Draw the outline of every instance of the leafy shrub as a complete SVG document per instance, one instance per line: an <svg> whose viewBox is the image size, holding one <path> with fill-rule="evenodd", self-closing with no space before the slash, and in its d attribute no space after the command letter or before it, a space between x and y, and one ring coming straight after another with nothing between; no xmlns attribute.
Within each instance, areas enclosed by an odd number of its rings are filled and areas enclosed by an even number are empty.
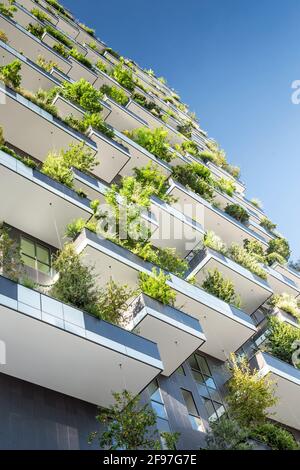
<svg viewBox="0 0 300 470"><path fill-rule="evenodd" d="M74 167L83 172L92 172L94 168L98 165L96 158L91 149L82 142L78 143L70 143L68 149L62 152L65 160L70 167Z"/></svg>
<svg viewBox="0 0 300 470"><path fill-rule="evenodd" d="M181 147L183 151L188 153L193 156L197 157L201 157L200 156L199 150L196 143L190 140L182 142Z"/></svg>
<svg viewBox="0 0 300 470"><path fill-rule="evenodd" d="M173 167L173 174L174 178L178 180L181 184L189 188L193 191L198 194L205 199L209 201L213 201L213 188L211 182L210 171L205 167L199 163L187 163L189 164L180 165Z"/></svg>
<svg viewBox="0 0 300 470"><path fill-rule="evenodd" d="M271 232L275 229L276 229L277 225L272 222L266 217L262 217L262 219L260 221L260 225Z"/></svg>
<svg viewBox="0 0 300 470"><path fill-rule="evenodd" d="M127 104L129 99L125 92L121 89L114 86L103 85L101 88L101 92L105 94L121 105L124 106Z"/></svg>
<svg viewBox="0 0 300 470"><path fill-rule="evenodd" d="M108 70L106 66L103 61L99 59L96 64L95 64L98 69L103 72L106 73L108 72Z"/></svg>
<svg viewBox="0 0 300 470"><path fill-rule="evenodd" d="M45 70L50 73L53 68L59 69L59 67L57 63L53 61L46 61L46 60L43 56L39 55L36 62L37 64L38 65Z"/></svg>
<svg viewBox="0 0 300 470"><path fill-rule="evenodd" d="M90 69L94 68L90 60L88 59L81 53L75 48L72 48L69 53L73 58L82 64L86 67Z"/></svg>
<svg viewBox="0 0 300 470"><path fill-rule="evenodd" d="M220 419L210 423L210 430L206 436L206 441L207 445L206 449L211 450L252 450L251 445L247 441L249 436L249 432L245 429L240 427L238 423L234 420L227 417L223 415Z"/></svg>
<svg viewBox="0 0 300 470"><path fill-rule="evenodd" d="M72 42L62 33L58 30L53 27L48 25L48 26L45 27L45 31L57 40L62 43L65 47L70 48L72 48Z"/></svg>
<svg viewBox="0 0 300 470"><path fill-rule="evenodd" d="M55 51L60 55L65 58L68 58L69 54L69 53L65 47L60 43L55 43L52 48L53 48L54 52Z"/></svg>
<svg viewBox="0 0 300 470"><path fill-rule="evenodd" d="M251 430L251 437L255 438L268 445L273 450L299 450L299 446L291 433L285 429L279 426L269 422L266 422L258 426Z"/></svg>
<svg viewBox="0 0 300 470"><path fill-rule="evenodd" d="M241 206L237 204L228 204L225 208L225 212L229 215L234 218L240 222L244 224L248 222L249 218L249 215L247 211Z"/></svg>
<svg viewBox="0 0 300 470"><path fill-rule="evenodd" d="M56 117L58 117L58 112L56 107L48 102L48 94L42 90L38 90L35 94L29 91L19 87L18 91L22 96L38 106L42 109Z"/></svg>
<svg viewBox="0 0 300 470"><path fill-rule="evenodd" d="M125 131L123 133L143 147L148 151L159 158L165 161L170 162L172 158L172 154L169 150L168 132L163 128L157 128L152 131L146 127L140 127L142 128L135 129L131 131Z"/></svg>
<svg viewBox="0 0 300 470"><path fill-rule="evenodd" d="M244 239L243 242L244 249L252 255L258 262L263 263L265 262L265 255L263 246L258 240L254 240Z"/></svg>
<svg viewBox="0 0 300 470"><path fill-rule="evenodd" d="M128 307L128 300L134 296L137 292L131 289L126 285L119 285L111 278L106 284L104 288L100 289L99 295L97 303L98 305L98 309L102 319L114 324L119 325L124 321L123 315Z"/></svg>
<svg viewBox="0 0 300 470"><path fill-rule="evenodd" d="M291 254L288 241L286 239L282 238L276 238L269 241L267 252L267 255L272 255L270 254L276 253L282 257L285 261L287 261Z"/></svg>
<svg viewBox="0 0 300 470"><path fill-rule="evenodd" d="M66 244L63 249L55 258L53 262L53 267L60 276L51 289L51 295L61 301L93 314L98 314L97 304L99 292L95 284L95 279L93 273L93 269L82 264L80 255L76 254L73 244Z"/></svg>
<svg viewBox="0 0 300 470"><path fill-rule="evenodd" d="M66 162L63 155L55 153L50 152L47 157L43 163L42 168L42 172L51 178L69 187L69 188L73 188L73 182L74 178L73 173L71 169Z"/></svg>
<svg viewBox="0 0 300 470"><path fill-rule="evenodd" d="M223 278L222 274L217 270L219 269L209 270L205 280L204 280L202 284L202 288L211 294L228 303L234 305L240 309L241 303L240 298L236 295L233 282L231 280Z"/></svg>
<svg viewBox="0 0 300 470"><path fill-rule="evenodd" d="M15 281L18 281L23 271L23 265L20 253L20 248L17 242L10 237L9 232L9 228L5 227L3 223L0 223L0 271L7 277Z"/></svg>
<svg viewBox="0 0 300 470"><path fill-rule="evenodd" d="M245 356L237 358L233 353L230 357L229 367L231 378L228 383L228 389L227 402L230 416L237 421L239 425L247 428L263 424L269 416L269 409L278 402L274 394L275 391L273 382L266 376L261 376L259 372L251 369Z"/></svg>
<svg viewBox="0 0 300 470"><path fill-rule="evenodd" d="M6 65L2 66L0 66L0 79L8 86L15 89L20 87L21 82L22 78L20 73L21 67L21 62L17 59Z"/></svg>
<svg viewBox="0 0 300 470"><path fill-rule="evenodd" d="M227 248L226 246L220 237L216 235L213 231L207 231L204 237L204 244L205 246L225 255L227 252Z"/></svg>
<svg viewBox="0 0 300 470"><path fill-rule="evenodd" d="M135 85L132 74L132 72L123 68L121 64L120 65L116 65L113 70L112 73L113 78L121 85L125 88L132 92L134 91Z"/></svg>
<svg viewBox="0 0 300 470"><path fill-rule="evenodd" d="M38 24L34 24L30 23L29 24L26 29L33 35L40 39L41 39L45 31L44 27Z"/></svg>
<svg viewBox="0 0 300 470"><path fill-rule="evenodd" d="M293 345L294 341L300 340L300 329L297 328L279 320L275 317L269 317L268 322L268 333L267 337L266 350L276 357L288 363L292 364L292 355L294 351Z"/></svg>
<svg viewBox="0 0 300 470"><path fill-rule="evenodd" d="M261 201L256 198L252 198L250 202L256 207L260 209L262 209L262 205Z"/></svg>
<svg viewBox="0 0 300 470"><path fill-rule="evenodd" d="M80 23L81 28L85 30L87 33L93 37L95 36L95 30L89 27L82 23Z"/></svg>
<svg viewBox="0 0 300 470"><path fill-rule="evenodd" d="M170 278L169 276L164 274L161 270L159 271L153 268L153 277L145 273L139 273L139 287L141 291L164 304L173 306L175 302L176 298L176 293L168 286L167 282Z"/></svg>
<svg viewBox="0 0 300 470"><path fill-rule="evenodd" d="M230 196L234 196L233 195L236 189L236 187L233 181L223 178L220 179L213 182L216 188Z"/></svg>
<svg viewBox="0 0 300 470"><path fill-rule="evenodd" d="M83 108L90 113L99 113L103 108L100 101L103 97L103 94L95 89L88 81L82 78L79 81L72 83L66 81L62 83L61 87L57 88L58 92L67 99L78 104Z"/></svg>
<svg viewBox="0 0 300 470"><path fill-rule="evenodd" d="M240 177L240 172L241 174L240 168L238 166L234 166L227 163L224 165L224 169L236 179Z"/></svg>
<svg viewBox="0 0 300 470"><path fill-rule="evenodd" d="M121 58L119 53L112 49L113 48L107 47L104 52L106 51L110 53L111 55L117 59L120 59Z"/></svg>
<svg viewBox="0 0 300 470"><path fill-rule="evenodd" d="M208 151L204 152L200 152L199 154L199 158L201 158L205 163L210 162L214 162L214 154L211 152Z"/></svg>
<svg viewBox="0 0 300 470"><path fill-rule="evenodd" d="M87 131L90 126L104 135L110 138L114 138L114 133L113 129L106 124L103 119L101 115L97 113L97 114L93 113L93 114L86 113L82 120L78 120L71 115L65 119L65 122L73 128L78 131L84 133Z"/></svg>
<svg viewBox="0 0 300 470"><path fill-rule="evenodd" d="M271 306L276 307L290 314L295 317L295 318L300 320L300 309L299 311L297 300L292 296L286 293L282 293L282 294L273 295L269 302Z"/></svg>
<svg viewBox="0 0 300 470"><path fill-rule="evenodd" d="M137 182L141 184L145 188L150 188L149 193L156 196L162 200L169 203L173 201L173 197L166 194L166 193L169 186L168 182L168 178L160 172L157 166L153 162L149 162L145 167L134 168L134 175Z"/></svg>
<svg viewBox="0 0 300 470"><path fill-rule="evenodd" d="M5 43L8 43L8 38L6 34L3 30L0 30L0 40Z"/></svg>
<svg viewBox="0 0 300 470"><path fill-rule="evenodd" d="M73 240L84 230L82 229L86 228L86 222L84 219L80 218L78 218L69 223L66 227L65 234L66 238L70 238L68 239Z"/></svg>
<svg viewBox="0 0 300 470"><path fill-rule="evenodd" d="M43 12L39 9L38 8L34 8L30 10L31 14L35 16L36 18L42 22L43 22L47 21L51 23L52 22L49 16Z"/></svg>
<svg viewBox="0 0 300 470"><path fill-rule="evenodd" d="M178 125L177 126L177 130L187 138L190 139L192 135L192 133L193 127L191 122L185 122L185 123Z"/></svg>
<svg viewBox="0 0 300 470"><path fill-rule="evenodd" d="M237 244L233 243L228 250L228 256L236 262L241 265L250 270L250 271L263 279L267 279L267 274L265 270L261 266L257 260L255 256L254 256L241 246Z"/></svg>
<svg viewBox="0 0 300 470"><path fill-rule="evenodd" d="M6 5L1 2L0 5L0 14L2 14L4 16L11 18L13 18L14 14L17 10L17 8L11 3Z"/></svg>

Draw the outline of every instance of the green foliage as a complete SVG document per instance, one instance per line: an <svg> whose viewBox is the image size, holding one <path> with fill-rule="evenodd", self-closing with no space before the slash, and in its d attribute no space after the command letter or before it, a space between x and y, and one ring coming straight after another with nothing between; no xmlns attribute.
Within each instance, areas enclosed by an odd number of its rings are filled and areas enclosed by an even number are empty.
<svg viewBox="0 0 300 470"><path fill-rule="evenodd" d="M19 87L18 92L18 93L22 95L22 96L30 101L35 104L42 109L56 117L58 117L58 113L56 107L48 102L48 94L42 90L40 90L34 94L31 92L27 90L20 88Z"/></svg>
<svg viewBox="0 0 300 470"><path fill-rule="evenodd" d="M167 177L161 173L157 165L150 161L145 167L134 168L134 176L137 182L141 184L144 189L147 189L148 193L156 196L162 200L168 203L175 201L172 197L166 194L167 190L169 186Z"/></svg>
<svg viewBox="0 0 300 470"><path fill-rule="evenodd" d="M276 238L271 240L270 240L268 245L267 254L268 255L275 253L276 253L286 261L287 261L291 254L288 241L286 239L282 238Z"/></svg>
<svg viewBox="0 0 300 470"><path fill-rule="evenodd" d="M202 288L211 294L228 303L234 305L240 309L241 303L240 298L236 295L234 286L233 282L229 279L225 279L222 275L217 269L209 270L205 279L202 284Z"/></svg>
<svg viewBox="0 0 300 470"><path fill-rule="evenodd" d="M69 223L66 228L65 232L65 236L70 239L73 240L81 233L86 226L86 222L84 219L80 218L78 218Z"/></svg>
<svg viewBox="0 0 300 470"><path fill-rule="evenodd" d="M145 97L144 95L137 93L133 93L132 98L133 99L139 104L149 111L154 115L160 118L163 118L161 108L152 101L148 101Z"/></svg>
<svg viewBox="0 0 300 470"><path fill-rule="evenodd" d="M108 72L108 70L106 66L103 61L99 59L96 64L95 64L98 69L103 72L106 73Z"/></svg>
<svg viewBox="0 0 300 470"><path fill-rule="evenodd" d="M228 250L228 256L236 262L241 265L250 270L250 271L263 279L267 279L267 274L265 270L261 266L257 260L255 256L254 256L241 246L237 244L233 243Z"/></svg>
<svg viewBox="0 0 300 470"><path fill-rule="evenodd" d="M112 49L113 48L107 47L104 52L106 51L108 52L114 57L119 60L121 58L119 53Z"/></svg>
<svg viewBox="0 0 300 470"><path fill-rule="evenodd" d="M95 37L95 30L89 27L82 23L80 23L81 28L85 30L87 33L93 37Z"/></svg>
<svg viewBox="0 0 300 470"><path fill-rule="evenodd" d="M23 270L23 263L20 254L20 248L17 242L10 237L9 233L9 229L5 227L3 223L0 223L0 270L3 275L15 281L19 280L22 274Z"/></svg>
<svg viewBox="0 0 300 470"><path fill-rule="evenodd" d="M97 288L95 285L95 280L92 268L83 265L80 255L76 254L73 244L66 244L61 252L56 257L53 262L53 268L60 276L51 289L50 295L61 301L93 314L98 313L97 306L97 302L99 293Z"/></svg>
<svg viewBox="0 0 300 470"><path fill-rule="evenodd" d="M265 255L263 246L259 241L255 240L244 239L243 242L244 249L254 257L258 262L263 263L265 262Z"/></svg>
<svg viewBox="0 0 300 470"><path fill-rule="evenodd" d="M299 446L291 433L285 429L279 426L269 422L261 424L251 430L251 437L252 437L268 445L273 450L299 450Z"/></svg>
<svg viewBox="0 0 300 470"><path fill-rule="evenodd" d="M17 10L17 8L11 2L8 4L3 4L1 1L0 6L0 14L7 17L12 18L14 17L14 12L18 11Z"/></svg>
<svg viewBox="0 0 300 470"><path fill-rule="evenodd" d="M262 217L260 221L260 225L271 232L272 232L276 229L277 225L272 222L266 217Z"/></svg>
<svg viewBox="0 0 300 470"><path fill-rule="evenodd" d="M268 409L275 405L277 401L274 394L274 387L268 376L261 376L258 371L251 369L247 360L245 357L237 359L235 355L231 353L230 360L230 365L231 379L229 380L228 387L227 403L229 408L231 418L235 419L239 425L246 428L258 425L264 423L269 416Z"/></svg>
<svg viewBox="0 0 300 470"><path fill-rule="evenodd" d="M73 117L72 115L66 118L65 121L69 126L80 132L84 133L91 127L106 136L112 139L114 136L114 132L112 128L107 125L104 121L102 117L99 113L95 114L95 113L92 114L86 113L81 121Z"/></svg>
<svg viewBox="0 0 300 470"><path fill-rule="evenodd" d="M226 246L220 237L216 235L213 231L207 231L204 237L204 244L205 246L214 250L224 255L228 254L227 253L227 248Z"/></svg>
<svg viewBox="0 0 300 470"><path fill-rule="evenodd" d="M6 34L3 30L0 30L0 40L5 43L8 43L8 38Z"/></svg>
<svg viewBox="0 0 300 470"><path fill-rule="evenodd" d="M193 163L195 162L173 167L173 175L180 183L193 191L198 194L205 199L211 202L213 199L213 188L211 184L212 182L209 169L199 163Z"/></svg>
<svg viewBox="0 0 300 470"><path fill-rule="evenodd" d="M252 450L251 444L247 443L249 432L243 428L240 427L238 423L234 420L227 417L223 415L219 420L210 423L210 432L207 434L206 439L207 446L206 449L211 450Z"/></svg>
<svg viewBox="0 0 300 470"><path fill-rule="evenodd" d="M135 129L131 131L125 131L123 133L143 147L148 151L157 157L165 161L170 162L173 157L169 149L168 132L163 128L157 128L152 131L146 127L140 127L142 128Z"/></svg>
<svg viewBox="0 0 300 470"><path fill-rule="evenodd" d="M121 64L115 66L112 72L112 77L122 86L127 89L132 93L135 87L135 83L133 79L132 72L124 68L123 68Z"/></svg>
<svg viewBox="0 0 300 470"><path fill-rule="evenodd" d="M56 0L47 0L45 1L60 13L63 15L68 16L67 13L62 5Z"/></svg>
<svg viewBox="0 0 300 470"><path fill-rule="evenodd" d="M49 16L43 12L38 8L34 8L30 10L31 14L35 16L36 18L42 22L43 22L47 21L51 23L52 22Z"/></svg>
<svg viewBox="0 0 300 470"><path fill-rule="evenodd" d="M129 99L124 90L114 86L103 85L101 88L101 92L105 94L121 105L124 106L127 104Z"/></svg>
<svg viewBox="0 0 300 470"><path fill-rule="evenodd" d="M82 142L77 144L73 143L70 144L68 149L59 151L58 153L54 152L49 153L42 166L42 172L52 178L71 188L73 188L74 177L72 167L74 167L84 172L92 171L98 163L96 162L95 157L87 146Z"/></svg>
<svg viewBox="0 0 300 470"><path fill-rule="evenodd" d="M185 122L177 126L177 130L187 138L189 139L193 136L192 135L193 126L191 122Z"/></svg>
<svg viewBox="0 0 300 470"><path fill-rule="evenodd" d="M152 276L145 273L139 273L139 287L143 293L157 300L166 305L174 306L176 299L176 294L167 283L171 276L164 274L163 270L159 270L153 268L152 272Z"/></svg>
<svg viewBox="0 0 300 470"><path fill-rule="evenodd" d="M296 298L286 293L282 293L282 294L273 295L269 302L271 306L276 307L290 314L295 317L295 318L300 320L300 312Z"/></svg>
<svg viewBox="0 0 300 470"><path fill-rule="evenodd" d="M294 341L300 340L300 329L294 327L284 322L282 322L275 317L269 317L268 322L268 334L267 339L266 350L278 358L288 363L292 364L292 355L294 351L293 345Z"/></svg>
<svg viewBox="0 0 300 470"><path fill-rule="evenodd" d="M72 42L62 33L58 30L53 27L48 25L48 26L45 27L45 31L57 40L62 43L65 47L70 48L72 48Z"/></svg>
<svg viewBox="0 0 300 470"><path fill-rule="evenodd" d="M261 201L256 198L252 198L250 202L256 207L259 209L262 209L262 205Z"/></svg>
<svg viewBox="0 0 300 470"><path fill-rule="evenodd" d="M98 438L100 448L103 449L115 450L119 449L130 450L148 449L157 450L161 450L161 444L159 439L159 435L155 428L156 422L156 417L155 413L149 404L141 405L139 396L134 398L127 390L120 393L113 393L115 403L108 409L99 409L96 419L105 429L104 433L95 432L90 435L89 443ZM176 432L171 438L170 433L164 433L165 442L174 447L179 436Z"/></svg>
<svg viewBox="0 0 300 470"><path fill-rule="evenodd" d="M68 58L69 54L69 53L65 47L60 43L55 43L52 48L53 48L54 52L55 51L60 55L65 58Z"/></svg>
<svg viewBox="0 0 300 470"><path fill-rule="evenodd" d="M40 39L42 39L42 37L45 31L44 27L38 24L34 24L30 23L29 24L26 29L33 35Z"/></svg>
<svg viewBox="0 0 300 470"><path fill-rule="evenodd" d="M50 73L51 71L54 67L59 70L59 67L57 63L53 61L47 61L43 56L39 55L36 61L37 65L38 65L45 70Z"/></svg>
<svg viewBox="0 0 300 470"><path fill-rule="evenodd" d="M82 78L78 81L73 83L67 82L66 81L62 83L61 87L57 88L58 92L67 99L78 104L89 113L99 113L103 109L100 101L103 97L103 94L95 89L88 81Z"/></svg>
<svg viewBox="0 0 300 470"><path fill-rule="evenodd" d="M244 224L248 222L249 218L249 215L247 211L241 206L237 204L228 204L225 208L225 212L229 215L234 218L240 222Z"/></svg>
<svg viewBox="0 0 300 470"><path fill-rule="evenodd" d="M88 59L81 53L75 48L72 48L69 52L70 56L71 56L76 60L86 67L90 69L94 68L90 60Z"/></svg>
<svg viewBox="0 0 300 470"><path fill-rule="evenodd" d="M8 64L0 67L0 80L1 80L8 86L15 89L19 88L22 78L20 72L22 65L21 67L21 62L17 59Z"/></svg>
<svg viewBox="0 0 300 470"><path fill-rule="evenodd" d="M128 300L138 293L131 289L126 285L118 285L111 277L110 280L106 283L105 287L100 290L99 297L97 302L100 315L100 318L109 322L117 325L121 325L123 321L123 316L125 312L128 307Z"/></svg>
<svg viewBox="0 0 300 470"><path fill-rule="evenodd" d="M235 184L231 180L223 178L213 181L216 188L230 196L233 196L234 192L235 192L236 188Z"/></svg>

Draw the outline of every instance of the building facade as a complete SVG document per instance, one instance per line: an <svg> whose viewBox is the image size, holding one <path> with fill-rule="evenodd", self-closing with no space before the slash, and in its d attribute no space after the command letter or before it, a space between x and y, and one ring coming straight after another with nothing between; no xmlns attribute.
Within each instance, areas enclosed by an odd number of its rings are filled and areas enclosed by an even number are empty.
<svg viewBox="0 0 300 470"><path fill-rule="evenodd" d="M276 356L267 344L271 318L297 332L299 328L297 298L300 292L300 273L288 264L288 244L266 217L258 202L247 199L245 185L239 178L237 169L228 163L224 152L199 126L196 118L164 80L115 52L55 0L3 2L0 13L1 80L0 85L0 124L3 134L0 150L0 218L2 225L0 292L0 449L95 449L97 444L88 444L88 435L96 429L97 407L109 407L113 402L112 392L126 389L151 405L157 415L157 426L160 431L180 432L177 449L199 449L204 447L211 422L220 418L226 411L226 383L230 377L226 363L231 353L246 354L260 373L275 380L278 399L272 420L287 429L298 439L300 427L300 373L291 357ZM54 296L52 288L59 276L53 266L53 260L64 249L66 227L74 221L72 245L85 266L93 266L96 284L103 289L111 279L134 290L120 324L102 320L77 304ZM108 204L107 194L114 187L118 207L126 210L136 202L125 184L138 180L140 193L145 187L146 177L137 172L146 168L152 175L153 194L148 194L138 218L146 228L149 256L104 231L95 230L95 221L99 222L99 208ZM168 302L144 289L137 292L142 276L154 277L164 272L165 292L173 292L172 301ZM79 152L84 148L95 165L78 165L70 148ZM218 294L217 284L225 281L231 282L230 297ZM17 246L23 273L18 275L11 261Z"/></svg>

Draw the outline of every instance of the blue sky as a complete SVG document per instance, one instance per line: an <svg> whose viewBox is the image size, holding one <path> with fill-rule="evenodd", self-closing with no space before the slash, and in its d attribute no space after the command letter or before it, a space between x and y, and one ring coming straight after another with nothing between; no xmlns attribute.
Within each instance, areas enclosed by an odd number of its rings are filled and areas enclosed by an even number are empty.
<svg viewBox="0 0 300 470"><path fill-rule="evenodd" d="M199 117L200 125L226 149L228 161L241 167L243 179L247 185L247 197L258 197L263 202L265 211L271 220L278 224L278 229L289 239L293 252L292 259L300 257L299 209L300 197L300 106L291 102L291 83L300 78L300 54L299 39L300 1L296 0L189 0L182 1L176 0L111 0L107 2L92 0L61 0L83 22L96 29L97 35L106 42L109 46L168 79L168 83L178 91L181 97Z"/></svg>

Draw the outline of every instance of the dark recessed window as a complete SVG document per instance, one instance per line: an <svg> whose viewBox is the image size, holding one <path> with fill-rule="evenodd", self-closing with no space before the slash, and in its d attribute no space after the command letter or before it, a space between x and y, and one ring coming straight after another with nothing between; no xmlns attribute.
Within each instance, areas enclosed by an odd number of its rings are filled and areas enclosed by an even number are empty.
<svg viewBox="0 0 300 470"><path fill-rule="evenodd" d="M203 432L205 431L203 423L199 415L192 393L188 390L182 389L182 393L184 400L188 413L190 422L193 429L197 431L201 431Z"/></svg>
<svg viewBox="0 0 300 470"><path fill-rule="evenodd" d="M21 254L22 259L25 265L26 266L41 272L47 275L51 275L51 259L50 250L46 247L26 237L21 236L20 244Z"/></svg>

